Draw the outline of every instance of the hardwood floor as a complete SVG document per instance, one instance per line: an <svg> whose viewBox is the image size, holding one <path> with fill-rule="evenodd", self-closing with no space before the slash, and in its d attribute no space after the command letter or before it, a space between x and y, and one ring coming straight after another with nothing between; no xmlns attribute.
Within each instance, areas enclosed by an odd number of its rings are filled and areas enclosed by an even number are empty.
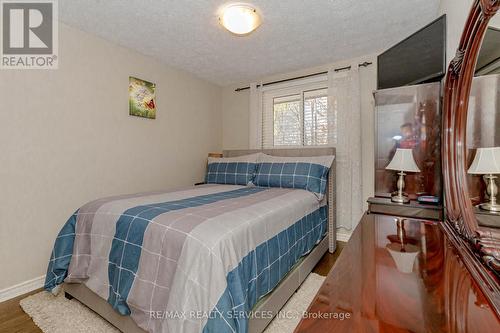
<svg viewBox="0 0 500 333"><path fill-rule="evenodd" d="M42 332L34 323L31 319L21 308L19 304L19 301L28 296L32 294L38 293L42 289L39 289L23 295L22 295L10 300L0 303L0 333L40 333Z"/></svg>
<svg viewBox="0 0 500 333"><path fill-rule="evenodd" d="M337 245L337 249L335 253L331 254L328 252L325 254L315 267L314 266L313 272L320 275L325 276L327 275L333 266L341 252L347 243L345 242L339 242L338 240Z"/></svg>
<svg viewBox="0 0 500 333"><path fill-rule="evenodd" d="M28 296L42 290L40 289L20 296L2 303L0 303L0 333L42 333L42 331L36 326L28 315L23 311L19 305L19 301ZM337 249L335 253L331 254L327 252L313 270L313 272L323 276L326 276L334 264L340 254L346 243L342 242L337 242Z"/></svg>

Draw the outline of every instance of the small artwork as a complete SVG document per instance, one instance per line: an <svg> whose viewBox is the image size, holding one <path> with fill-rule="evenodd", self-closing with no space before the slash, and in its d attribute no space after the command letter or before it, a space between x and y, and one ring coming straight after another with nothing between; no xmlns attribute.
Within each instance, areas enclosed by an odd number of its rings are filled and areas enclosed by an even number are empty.
<svg viewBox="0 0 500 333"><path fill-rule="evenodd" d="M129 115L152 119L156 119L156 105L155 94L156 84L133 77L129 77Z"/></svg>

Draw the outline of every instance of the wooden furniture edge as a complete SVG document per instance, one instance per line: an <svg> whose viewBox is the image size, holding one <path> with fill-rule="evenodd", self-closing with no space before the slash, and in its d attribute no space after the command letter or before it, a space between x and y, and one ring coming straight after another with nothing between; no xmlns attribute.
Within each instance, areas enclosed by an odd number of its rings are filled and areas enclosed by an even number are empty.
<svg viewBox="0 0 500 333"><path fill-rule="evenodd" d="M444 233L446 233L452 245L477 284L483 292L490 305L499 318L500 316L500 287L492 275L493 273L486 270L482 264L477 252L472 249L470 244L466 239L462 238L457 234L454 226L449 221L445 221L439 224Z"/></svg>
<svg viewBox="0 0 500 333"><path fill-rule="evenodd" d="M497 12L500 7L500 0L474 0L465 25L455 56L449 65L446 76L443 101L442 161L445 196L446 222L443 226L455 243L459 252L463 256L466 267L477 280L478 284L500 318L500 296L499 292L500 276L500 232L484 230L479 227L469 195L466 168L467 147L466 143L467 119L469 99L478 56L489 21Z"/></svg>

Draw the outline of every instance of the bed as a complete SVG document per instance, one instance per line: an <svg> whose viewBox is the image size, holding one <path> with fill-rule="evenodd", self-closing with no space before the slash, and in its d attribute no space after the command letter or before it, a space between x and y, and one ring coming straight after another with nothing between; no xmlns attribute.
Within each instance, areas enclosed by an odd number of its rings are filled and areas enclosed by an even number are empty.
<svg viewBox="0 0 500 333"><path fill-rule="evenodd" d="M329 172L325 199L319 200L309 190L252 186L207 184L172 191L139 194L100 199L83 206L70 218L59 234L49 264L46 289L56 291L61 283L68 297L74 297L99 314L123 332L262 332L288 299L300 285L327 250L335 251L335 160ZM260 152L275 156L304 157L335 155L334 148L223 151L224 157L234 157Z"/></svg>

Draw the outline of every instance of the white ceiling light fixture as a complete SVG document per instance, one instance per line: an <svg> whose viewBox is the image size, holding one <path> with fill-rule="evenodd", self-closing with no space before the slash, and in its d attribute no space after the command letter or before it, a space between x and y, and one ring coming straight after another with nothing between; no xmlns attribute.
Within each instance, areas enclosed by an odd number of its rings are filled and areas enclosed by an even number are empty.
<svg viewBox="0 0 500 333"><path fill-rule="evenodd" d="M223 8L219 17L219 20L222 26L223 26L229 31L239 36L244 36L249 34L259 27L261 23L261 19L255 8L248 4L237 3L227 5Z"/></svg>

